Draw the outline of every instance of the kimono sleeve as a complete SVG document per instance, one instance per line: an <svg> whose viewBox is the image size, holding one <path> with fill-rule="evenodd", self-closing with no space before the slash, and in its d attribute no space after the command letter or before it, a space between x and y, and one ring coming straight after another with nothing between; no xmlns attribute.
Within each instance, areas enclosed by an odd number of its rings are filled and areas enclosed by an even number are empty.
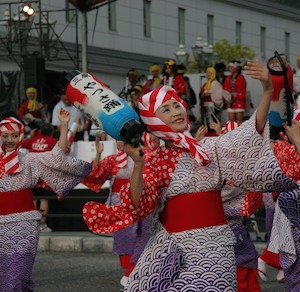
<svg viewBox="0 0 300 292"><path fill-rule="evenodd" d="M295 189L297 185L294 180L286 175L282 170L273 152L269 138L269 128L267 124L262 136L256 131L255 124L256 120L255 118L256 112L252 117L235 130L227 133L219 137L214 145L221 173L222 179L232 182L235 186L243 188L249 191L262 192L270 192L285 191Z"/></svg>
<svg viewBox="0 0 300 292"><path fill-rule="evenodd" d="M72 189L84 179L88 175L92 168L91 164L85 161L77 159L73 157L65 155L64 153L57 144L52 151L45 152L41 153L30 153L26 155L26 159L29 159L30 162L28 162L31 166L33 176L43 180L57 194L59 198L64 198L68 193Z"/></svg>
<svg viewBox="0 0 300 292"><path fill-rule="evenodd" d="M297 151L294 146L288 143L287 141L282 140L274 143L274 153L277 158L279 164L281 168L288 176L292 178L296 181L300 181L300 167L299 169L300 161L300 155Z"/></svg>
<svg viewBox="0 0 300 292"><path fill-rule="evenodd" d="M83 218L90 231L97 234L106 233L111 233L131 225L141 219L146 217L153 212L159 199L160 199L162 192L162 188L168 184L170 180L169 172L173 171L172 165L169 165L171 159L164 160L159 154L150 161L145 162L143 172L144 182L144 186L141 198L140 207L136 209L134 207L131 200L130 188L130 184L123 185L120 192L120 196L121 204L116 206L109 206L96 202L89 202L84 205L83 210ZM165 172L161 170L165 168Z"/></svg>
<svg viewBox="0 0 300 292"><path fill-rule="evenodd" d="M92 170L89 174L82 182L85 185L90 189L96 192L100 191L102 186L106 181L106 180L110 178L118 172L118 169L116 163L116 155L109 155L99 162Z"/></svg>

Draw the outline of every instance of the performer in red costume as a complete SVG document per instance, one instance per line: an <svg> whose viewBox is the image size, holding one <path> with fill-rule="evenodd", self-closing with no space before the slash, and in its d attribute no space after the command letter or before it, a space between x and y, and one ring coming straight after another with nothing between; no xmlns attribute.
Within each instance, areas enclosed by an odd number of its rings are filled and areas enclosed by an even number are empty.
<svg viewBox="0 0 300 292"><path fill-rule="evenodd" d="M223 89L227 91L231 94L231 100L227 108L228 114L228 119L231 121L235 121L239 124L243 123L244 114L246 107L247 84L245 78L242 74L241 69L242 71L241 63L237 61L233 61L228 64L231 75L227 76L223 84Z"/></svg>

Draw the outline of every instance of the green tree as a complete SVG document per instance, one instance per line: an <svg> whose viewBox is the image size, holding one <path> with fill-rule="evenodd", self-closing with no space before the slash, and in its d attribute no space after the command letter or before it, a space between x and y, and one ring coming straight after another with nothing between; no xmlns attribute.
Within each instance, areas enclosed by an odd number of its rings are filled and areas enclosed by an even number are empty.
<svg viewBox="0 0 300 292"><path fill-rule="evenodd" d="M232 44L227 40L223 40L216 42L213 46L214 52L216 52L218 56L218 61L223 62L227 64L232 60L239 60L244 64L248 61L252 60L255 58L256 54L254 50L245 46L244 46L237 44Z"/></svg>

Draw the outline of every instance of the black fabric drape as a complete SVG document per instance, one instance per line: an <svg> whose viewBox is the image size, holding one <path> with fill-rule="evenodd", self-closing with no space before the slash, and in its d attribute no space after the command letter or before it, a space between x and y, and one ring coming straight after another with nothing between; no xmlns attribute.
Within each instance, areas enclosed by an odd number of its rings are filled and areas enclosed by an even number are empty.
<svg viewBox="0 0 300 292"><path fill-rule="evenodd" d="M9 111L16 111L18 106L19 106L18 94L19 90L19 84L20 72L18 71L3 71L5 72L0 72L0 114Z"/></svg>

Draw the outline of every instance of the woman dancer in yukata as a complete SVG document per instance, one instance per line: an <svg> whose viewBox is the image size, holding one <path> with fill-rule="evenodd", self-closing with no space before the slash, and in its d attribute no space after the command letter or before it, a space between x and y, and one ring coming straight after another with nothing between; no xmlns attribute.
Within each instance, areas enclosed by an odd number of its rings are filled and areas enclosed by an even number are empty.
<svg viewBox="0 0 300 292"><path fill-rule="evenodd" d="M52 151L40 153L30 153L23 155L18 150L24 136L24 126L17 118L12 116L6 117L0 122L0 132L2 144L0 152L0 291L11 292L28 292L33 291L33 284L31 275L39 239L39 222L41 218L41 214L35 207L33 200L32 190L40 179L47 183L57 194L61 199L75 186L79 183L87 176L91 169L91 164L65 155L68 148L67 133L70 116L68 112L62 110L59 115L60 120L63 126L59 141Z"/></svg>
<svg viewBox="0 0 300 292"><path fill-rule="evenodd" d="M147 128L156 136L165 140L166 145L158 149L154 158L145 164L138 149L126 144L125 150L135 162L130 185L121 189L121 205L110 207L94 202L87 203L82 211L87 225L95 233L108 233L125 227L153 213L154 229L153 233L129 278L125 291L217 291L237 291L236 274L236 266L234 250L235 238L225 218L221 195L220 195L224 180L232 182L235 186L249 189L253 191L296 188L296 183L282 172L272 151L268 137L264 132L268 112L273 91L273 86L267 68L256 62L247 65L248 75L261 81L263 88L262 100L255 114L237 129L220 137L208 139L199 144L189 133L187 115L181 99L171 87L163 86L143 96L139 102L140 115Z"/></svg>
<svg viewBox="0 0 300 292"><path fill-rule="evenodd" d="M96 148L96 156L93 162L93 170L83 182L88 187L96 192L100 191L101 187L107 179L111 179L111 191L106 202L108 206L120 205L120 197L119 193L122 186L128 184L132 174L134 163L132 159L123 151L124 145L124 141L116 141L118 152L117 154L110 155L101 160L101 155L104 149L103 142L102 144L97 138L95 142ZM123 277L122 277L120 282L122 286L127 286L128 278L144 248L150 236L150 215L132 225L113 233L114 242L113 243L113 253L118 255L120 264L124 271ZM142 137L144 157L144 160L151 159L155 150L159 145L159 139L149 133L145 132Z"/></svg>
<svg viewBox="0 0 300 292"><path fill-rule="evenodd" d="M298 188L292 191L280 193L276 202L274 217L270 241L268 248L270 251L279 254L280 264L283 270L285 286L285 291L290 292L300 291L300 280L299 276L300 268L300 221L299 217L300 203L300 189ZM300 160L300 123L295 116L291 126L286 125L284 126L286 134L292 145L291 145L286 141L281 141L281 144L275 150L281 158L280 160L282 169L290 169L288 174L292 176L298 172ZM289 167L291 161L295 161L295 168L293 169ZM295 179L299 186L300 179L299 174Z"/></svg>

